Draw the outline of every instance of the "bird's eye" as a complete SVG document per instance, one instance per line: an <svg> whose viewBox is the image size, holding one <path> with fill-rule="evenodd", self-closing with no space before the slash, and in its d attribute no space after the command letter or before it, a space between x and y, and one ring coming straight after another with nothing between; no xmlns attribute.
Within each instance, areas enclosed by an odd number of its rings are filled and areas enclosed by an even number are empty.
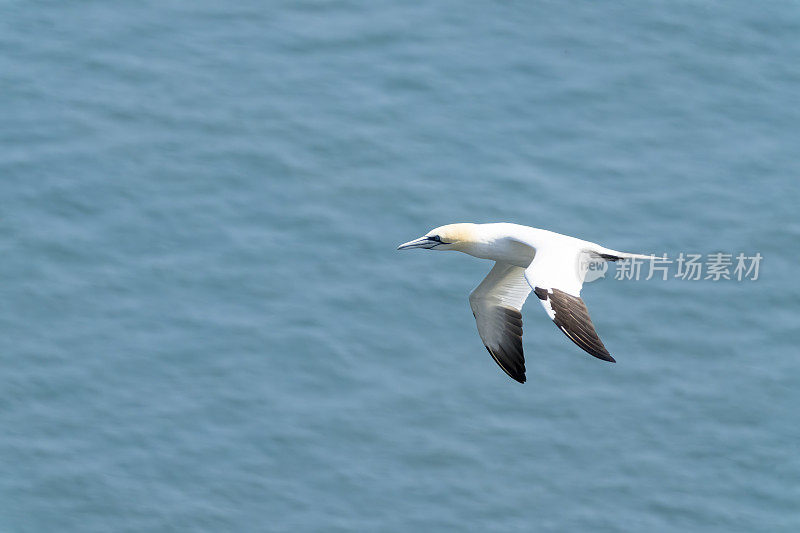
<svg viewBox="0 0 800 533"><path fill-rule="evenodd" d="M435 236L431 236L427 238L432 241L441 242L441 240L440 236L436 235Z"/></svg>

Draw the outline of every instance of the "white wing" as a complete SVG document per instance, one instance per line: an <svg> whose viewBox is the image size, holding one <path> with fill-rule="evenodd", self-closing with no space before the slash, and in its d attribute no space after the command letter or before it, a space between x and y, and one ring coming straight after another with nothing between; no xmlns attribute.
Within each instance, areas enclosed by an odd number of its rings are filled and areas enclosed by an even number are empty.
<svg viewBox="0 0 800 533"><path fill-rule="evenodd" d="M526 379L522 341L522 324L521 309L532 289L525 277L525 269L503 262L498 261L486 277L470 295L469 299L480 337L492 357L505 373L520 383L524 383Z"/></svg>
<svg viewBox="0 0 800 533"><path fill-rule="evenodd" d="M560 330L577 345L591 355L600 359L611 362L615 361L603 344L596 332L586 307L580 295L585 273L582 269L580 262L590 254L594 256L593 252L567 241L563 243L555 242L547 246L538 248L534 259L525 271L525 277L539 299L544 309Z"/></svg>

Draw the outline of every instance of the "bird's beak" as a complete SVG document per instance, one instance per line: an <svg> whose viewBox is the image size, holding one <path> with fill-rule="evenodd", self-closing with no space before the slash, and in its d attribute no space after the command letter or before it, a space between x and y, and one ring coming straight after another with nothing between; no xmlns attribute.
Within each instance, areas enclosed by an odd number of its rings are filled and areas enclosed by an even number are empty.
<svg viewBox="0 0 800 533"><path fill-rule="evenodd" d="M423 237L402 244L396 249L401 250L415 248L431 248L440 243L433 241L424 235Z"/></svg>

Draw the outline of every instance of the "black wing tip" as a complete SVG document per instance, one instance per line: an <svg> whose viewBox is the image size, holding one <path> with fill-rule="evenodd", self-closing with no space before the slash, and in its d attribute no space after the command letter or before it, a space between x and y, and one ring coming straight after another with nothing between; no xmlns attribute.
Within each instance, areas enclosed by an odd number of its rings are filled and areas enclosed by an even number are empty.
<svg viewBox="0 0 800 533"><path fill-rule="evenodd" d="M604 361L611 363L616 363L616 361L614 357L609 354L605 354L603 357L595 355L595 357L596 357Z"/></svg>
<svg viewBox="0 0 800 533"><path fill-rule="evenodd" d="M526 381L526 370L524 364L524 358L521 364L521 368L517 369L511 370L501 363L500 359L496 355L488 345L484 345L488 352L492 358L503 371L505 373L511 378L519 383L524 384Z"/></svg>
<svg viewBox="0 0 800 533"><path fill-rule="evenodd" d="M607 351L598 337L594 337L600 345L587 342L587 339L575 335L562 324L556 323L556 326L575 344L590 355L605 362L616 363L616 361L611 354Z"/></svg>
<svg viewBox="0 0 800 533"><path fill-rule="evenodd" d="M526 378L525 371L520 372L511 374L513 373L506 371L506 374L512 379L517 382L521 384L523 384L526 382Z"/></svg>
<svg viewBox="0 0 800 533"><path fill-rule="evenodd" d="M604 361L612 363L616 363L616 361L602 344L600 340L601 345L599 348L595 346L590 346L582 344L577 344L582 348L588 353L593 356ZM599 341L599 338L596 339Z"/></svg>
<svg viewBox="0 0 800 533"><path fill-rule="evenodd" d="M553 322L570 340L590 355L603 361L615 363L616 361L610 354L597 334L593 325L587 309L581 298L557 289L552 289L552 294L547 294L554 312Z"/></svg>

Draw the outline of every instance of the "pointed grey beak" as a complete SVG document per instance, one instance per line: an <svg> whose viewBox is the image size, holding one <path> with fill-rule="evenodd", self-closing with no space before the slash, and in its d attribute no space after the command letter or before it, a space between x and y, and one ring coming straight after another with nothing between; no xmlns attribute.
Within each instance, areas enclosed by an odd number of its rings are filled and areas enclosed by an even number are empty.
<svg viewBox="0 0 800 533"><path fill-rule="evenodd" d="M402 244L396 249L400 250L416 248L423 248L428 249L433 247L439 244L438 242L432 240L425 236Z"/></svg>

